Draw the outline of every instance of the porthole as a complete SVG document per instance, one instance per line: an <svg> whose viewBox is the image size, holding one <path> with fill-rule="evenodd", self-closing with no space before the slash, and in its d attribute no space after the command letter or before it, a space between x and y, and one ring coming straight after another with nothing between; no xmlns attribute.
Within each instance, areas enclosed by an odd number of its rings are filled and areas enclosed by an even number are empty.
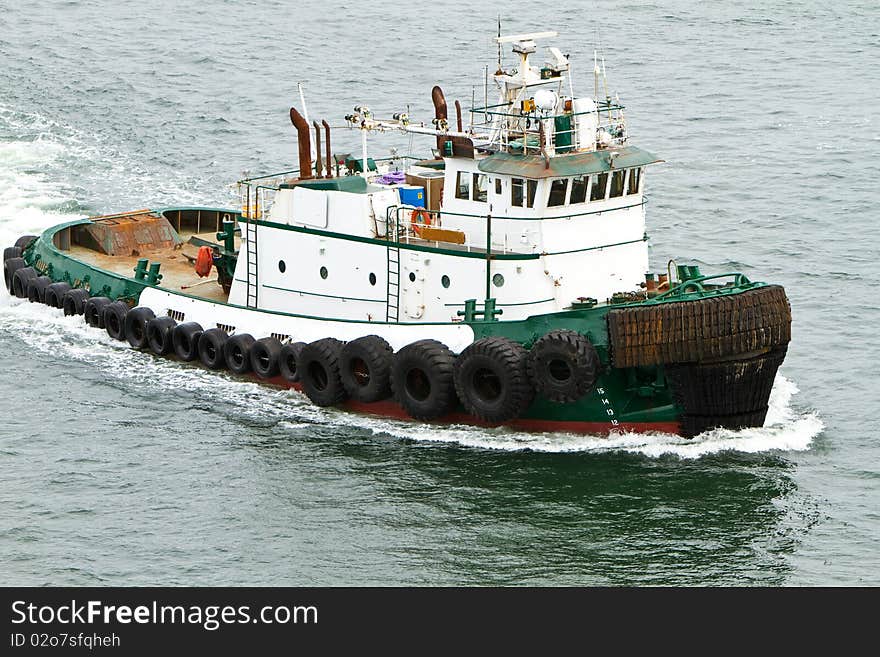
<svg viewBox="0 0 880 657"><path fill-rule="evenodd" d="M416 276L414 272L410 272L408 277L409 277L410 282L415 282L416 278Z"/></svg>
<svg viewBox="0 0 880 657"><path fill-rule="evenodd" d="M278 268L281 273L284 273L286 270L286 265L284 261L280 260L278 263Z"/></svg>
<svg viewBox="0 0 880 657"><path fill-rule="evenodd" d="M377 279L375 274L370 272L369 277L369 281L372 286L376 285Z"/></svg>
<svg viewBox="0 0 880 657"><path fill-rule="evenodd" d="M447 275L443 275L441 278L441 285L445 288L449 288L451 283L450 279Z"/></svg>
<svg viewBox="0 0 880 657"><path fill-rule="evenodd" d="M502 287L504 284L504 278L501 273L494 274L492 279L493 283L496 287Z"/></svg>
<svg viewBox="0 0 880 657"><path fill-rule="evenodd" d="M322 266L320 269L320 275L322 279L327 279L328 275L328 271L326 267Z"/></svg>

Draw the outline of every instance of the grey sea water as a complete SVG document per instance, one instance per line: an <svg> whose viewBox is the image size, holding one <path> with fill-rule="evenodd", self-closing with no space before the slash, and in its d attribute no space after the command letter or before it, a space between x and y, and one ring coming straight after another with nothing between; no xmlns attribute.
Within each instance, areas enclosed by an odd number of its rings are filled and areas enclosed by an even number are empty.
<svg viewBox="0 0 880 657"><path fill-rule="evenodd" d="M456 427L442 428L374 419L314 408L303 397L133 352L55 311L0 295L0 580L4 584L331 584L790 584L880 584L880 468L878 348L876 205L880 172L880 10L875 2L664 3L595 1L542 6L520 0L499 3L407 3L385 7L363 3L193 0L0 2L0 243L87 214L169 204L233 204L230 184L244 171L267 172L294 167L295 137L286 113L303 81L310 113L336 124L359 102L385 115L409 106L416 118L430 118L430 87L437 83L466 106L496 54L490 39L500 12L506 33L556 29L574 64L576 90L592 92L592 47L599 44L606 54L610 84L627 107L634 142L666 159L647 176L653 266L661 269L670 257L785 285L794 310L794 339L774 390L767 427L739 432L718 431L689 441L665 435L597 438ZM335 131L336 150L357 148L356 135Z"/></svg>

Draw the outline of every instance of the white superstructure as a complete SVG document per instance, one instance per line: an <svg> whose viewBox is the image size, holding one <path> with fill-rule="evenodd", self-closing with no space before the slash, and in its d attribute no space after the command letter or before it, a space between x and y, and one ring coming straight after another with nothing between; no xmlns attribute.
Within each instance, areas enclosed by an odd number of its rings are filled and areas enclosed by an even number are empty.
<svg viewBox="0 0 880 657"><path fill-rule="evenodd" d="M451 125L442 91L434 89L435 118L430 126L412 123L404 113L382 121L361 105L347 118L350 126L361 130L362 151L348 161L349 175L334 175L319 162L298 178L275 177L243 181L242 245L228 302L242 306L328 318L402 323L460 321L468 298L481 306L491 298L505 321L562 310L587 297L603 302L617 292L637 289L648 267L644 198L645 165L658 161L653 155L628 145L622 108L607 99L574 96L569 78L570 64L557 48L550 48L548 63L537 69L529 63L537 39L555 36L554 32L498 38L499 44L511 43L520 60L515 70L498 70L493 78L499 92L497 104L473 109L469 126ZM436 158L406 167L382 162L374 166L367 153L366 134L391 130L433 135L437 140ZM307 128L304 143L301 129L300 148L311 151ZM420 188L424 195L415 203L408 195ZM401 169L396 179L387 174Z"/></svg>

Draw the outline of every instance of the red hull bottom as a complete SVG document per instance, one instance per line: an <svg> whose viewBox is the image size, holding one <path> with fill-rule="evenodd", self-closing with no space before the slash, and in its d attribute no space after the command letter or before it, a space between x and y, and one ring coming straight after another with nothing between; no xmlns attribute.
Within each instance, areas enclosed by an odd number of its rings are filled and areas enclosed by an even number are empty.
<svg viewBox="0 0 880 657"><path fill-rule="evenodd" d="M680 435L680 426L678 422L634 423L621 422L615 427L606 422L565 421L531 418L519 418L505 423L501 426L537 433L556 432L596 435L600 436L630 432L639 433L662 433ZM416 422L421 422L410 417L401 406L389 399L370 403L364 403L348 398L339 407L357 413ZM429 422L442 425L457 424L490 427L498 426L480 420L462 412L455 412ZM264 381L281 387L290 388L303 392L300 383L291 384L280 376Z"/></svg>

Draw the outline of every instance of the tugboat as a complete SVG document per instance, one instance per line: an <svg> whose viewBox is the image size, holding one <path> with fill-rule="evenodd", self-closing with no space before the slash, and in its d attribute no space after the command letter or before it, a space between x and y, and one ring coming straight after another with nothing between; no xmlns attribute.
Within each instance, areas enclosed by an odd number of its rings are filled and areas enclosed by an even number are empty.
<svg viewBox="0 0 880 657"><path fill-rule="evenodd" d="M543 66L533 65L537 41L556 37L554 31L498 37L498 69L484 80L485 104L471 108L466 126L459 101L452 121L442 89L432 88L435 117L428 123L412 121L405 111L381 119L363 105L356 106L341 128L361 131L357 155L332 153L330 127L291 107L290 118L298 134L299 169L239 181L240 208L160 207L87 218L55 226L36 236L24 236L4 252L5 284L12 295L61 309L139 350L300 389L314 404L415 420L598 434L653 431L692 436L716 427L736 429L763 425L774 378L790 340L791 309L782 286L750 281L743 273L702 274L696 266L669 262L665 272L650 274L645 226L646 168L662 160L629 142L623 106L608 95L603 66L594 54L594 96L575 96L568 56L550 46ZM429 136L436 142L429 157L370 158L367 136L387 131ZM511 45L516 67L503 67L501 48ZM488 103L490 80L498 90L497 102Z"/></svg>

